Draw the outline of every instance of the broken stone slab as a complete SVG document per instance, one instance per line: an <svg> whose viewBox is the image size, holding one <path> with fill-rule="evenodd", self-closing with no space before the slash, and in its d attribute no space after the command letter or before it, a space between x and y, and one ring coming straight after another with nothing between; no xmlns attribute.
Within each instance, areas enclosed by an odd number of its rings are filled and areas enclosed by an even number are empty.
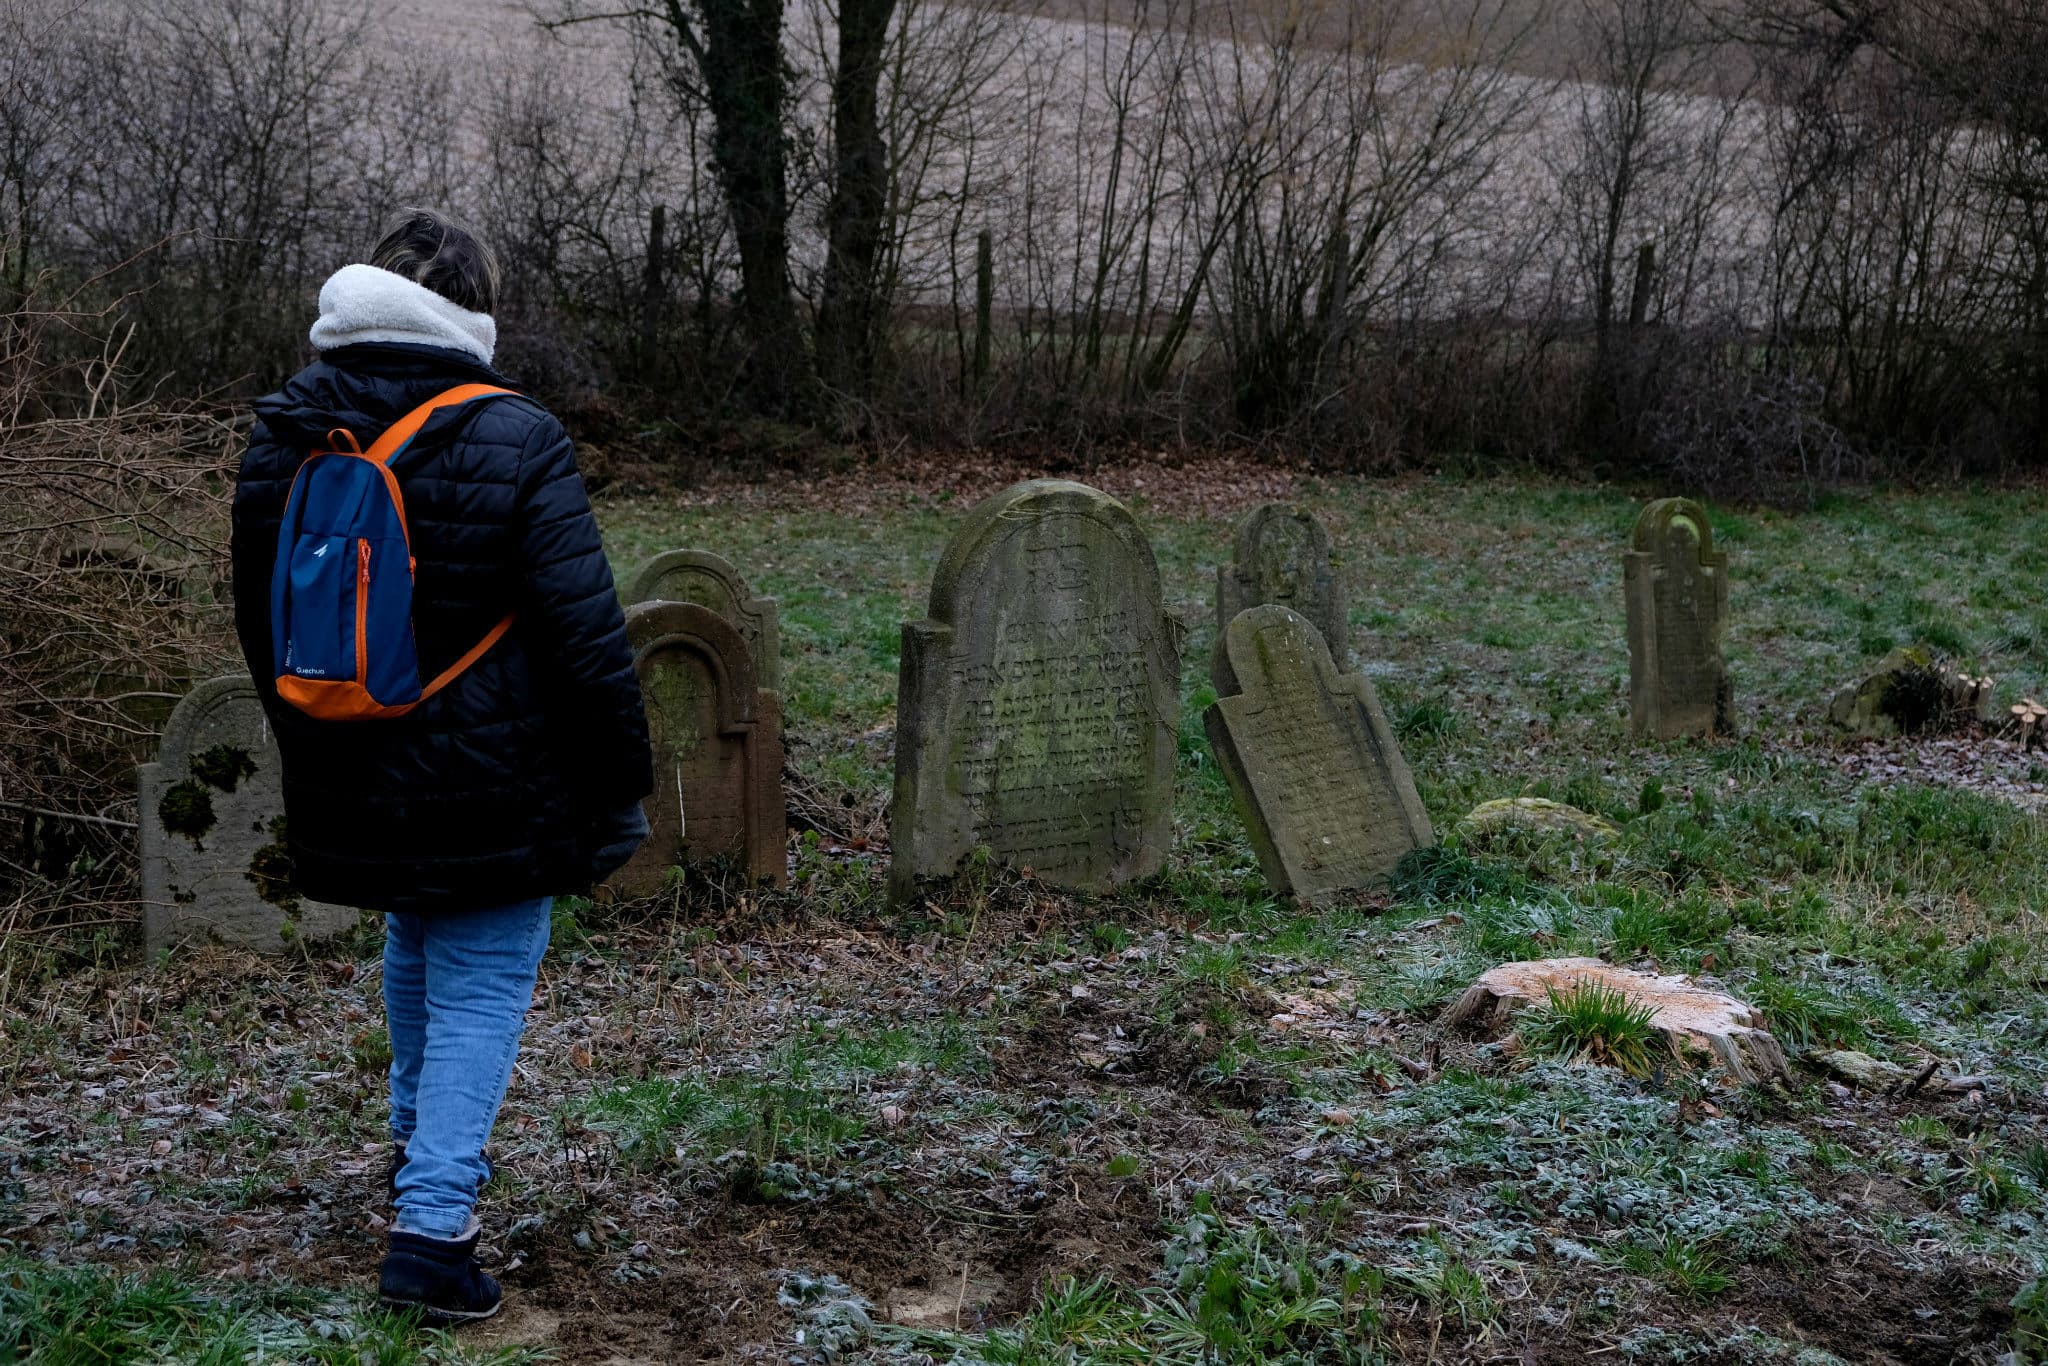
<svg viewBox="0 0 2048 1366"><path fill-rule="evenodd" d="M1870 1090L1883 1090L1901 1086L1910 1081L1913 1074L1904 1068L1855 1050L1818 1050L1807 1056L1830 1074L1853 1085Z"/></svg>
<svg viewBox="0 0 2048 1366"><path fill-rule="evenodd" d="M1829 721L1857 738L1886 739L1900 735L1952 729L1971 720L1990 727L1999 721L1995 680L1973 677L1937 660L1925 647L1900 647L1888 653L1868 677L1839 691L1829 703Z"/></svg>
<svg viewBox="0 0 2048 1366"><path fill-rule="evenodd" d="M1482 837L1511 833L1548 834L1557 833L1594 838L1609 838L1620 834L1619 829L1611 822L1575 807L1548 799L1533 797L1517 797L1489 801L1473 809L1457 825L1458 832L1469 837Z"/></svg>
<svg viewBox="0 0 2048 1366"><path fill-rule="evenodd" d="M1704 1052L1722 1067L1740 1085L1790 1077L1788 1060L1759 1010L1729 995L1703 988L1684 975L1660 975L1615 967L1599 959L1580 957L1503 964L1486 972L1453 1004L1443 1019L1447 1025L1470 1024L1496 1032L1511 1027L1515 1015L1547 1003L1550 993L1568 994L1589 983L1619 992L1631 1003L1652 1009L1651 1024L1679 1055Z"/></svg>
<svg viewBox="0 0 2048 1366"><path fill-rule="evenodd" d="M1994 1083L1988 1076L1955 1077L1941 1075L1931 1062L1917 1071L1854 1050L1837 1049L1812 1051L1805 1056L1831 1075L1862 1089L1873 1091L1962 1092L1987 1089Z"/></svg>

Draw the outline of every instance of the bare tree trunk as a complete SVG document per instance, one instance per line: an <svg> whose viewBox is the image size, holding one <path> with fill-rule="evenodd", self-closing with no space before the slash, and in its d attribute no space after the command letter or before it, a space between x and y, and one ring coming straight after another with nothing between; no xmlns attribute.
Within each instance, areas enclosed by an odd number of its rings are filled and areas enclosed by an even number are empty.
<svg viewBox="0 0 2048 1366"><path fill-rule="evenodd" d="M650 213L647 251L642 283L638 368L643 382L652 378L657 358L656 354L665 289L665 247L666 205L656 203Z"/></svg>
<svg viewBox="0 0 2048 1366"><path fill-rule="evenodd" d="M816 335L820 373L830 388L847 395L866 396L871 380L882 323L876 277L879 254L885 238L890 162L879 120L879 87L889 28L897 0L841 0L839 11L839 50L833 96L836 172L827 214L827 251Z"/></svg>
<svg viewBox="0 0 2048 1366"><path fill-rule="evenodd" d="M802 337L790 291L788 154L784 117L789 98L787 69L782 48L783 0L692 0L703 21L701 37L684 8L685 0L667 0L667 22L694 60L713 119L712 158L729 207L741 269L740 313L751 351L748 379L758 405L769 411L785 411L795 397L803 369Z"/></svg>
<svg viewBox="0 0 2048 1366"><path fill-rule="evenodd" d="M991 362L994 287L993 276L993 244L991 232L986 227L977 234L976 279L976 326L972 371L974 383L978 387L986 382Z"/></svg>

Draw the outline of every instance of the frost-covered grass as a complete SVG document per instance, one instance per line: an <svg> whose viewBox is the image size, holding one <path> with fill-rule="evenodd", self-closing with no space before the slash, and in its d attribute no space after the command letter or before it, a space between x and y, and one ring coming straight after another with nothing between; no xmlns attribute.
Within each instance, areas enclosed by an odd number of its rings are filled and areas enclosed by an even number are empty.
<svg viewBox="0 0 2048 1366"><path fill-rule="evenodd" d="M1443 844L1411 858L1384 892L1310 915L1270 897L1202 736L1214 575L1244 500L1143 466L1093 476L1129 499L1156 546L1168 606L1188 622L1174 857L1156 882L1085 902L981 866L949 896L895 912L881 895L885 860L859 838L798 836L787 896L746 896L692 879L634 915L564 901L499 1145L485 1226L520 1258L512 1293L563 1318L546 1347L568 1363L662 1353L608 1346L610 1314L656 1298L674 1350L789 1356L875 1362L1296 1362L1484 1358L1798 1362L1989 1357L2043 1335L2048 1233L2048 1010L2041 995L2048 856L2035 758L1995 744L1844 747L1823 726L1825 698L1891 643L1934 643L2015 697L2042 690L2048 499L2010 492L1840 499L1804 516L1714 511L1731 564L1740 737L1715 744L1630 744L1618 555L1638 502L1618 491L1503 482L1299 483L1343 551L1356 654L1384 698ZM309 962L183 961L20 988L0 1032L1 1232L17 1259L0 1266L0 1320L50 1360L76 1360L86 1302L132 1304L115 1358L201 1359L193 1325L244 1324L314 1361L331 1318L379 1361L453 1348L364 1319L350 1297L257 1303L240 1268L323 1286L360 1282L383 1207L376 940ZM781 604L791 761L810 797L875 832L888 795L899 623L922 615L930 570L973 492L936 494L851 475L820 489L600 503L616 564L682 545L720 552ZM1631 1026L1604 1006L1512 1043L1443 1031L1438 1012L1497 962L1567 954L1697 974L1759 1006L1796 1064L1790 1086L1743 1090L1654 1054L1621 1070ZM1613 837L1461 837L1456 821L1478 801L1523 794L1569 801L1615 824ZM1982 1096L1849 1094L1817 1066L1830 1048L1989 1080Z"/></svg>

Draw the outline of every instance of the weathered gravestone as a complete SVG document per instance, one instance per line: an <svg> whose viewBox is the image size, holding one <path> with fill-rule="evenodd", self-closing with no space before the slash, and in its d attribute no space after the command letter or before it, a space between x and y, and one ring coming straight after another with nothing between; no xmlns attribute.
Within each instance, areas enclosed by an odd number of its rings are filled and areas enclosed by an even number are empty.
<svg viewBox="0 0 2048 1366"><path fill-rule="evenodd" d="M1213 668L1220 699L1204 713L1205 728L1268 881L1278 894L1312 902L1383 880L1410 850L1434 844L1434 831L1371 683L1362 675L1341 672L1318 632L1303 616L1279 604L1254 607L1232 619L1219 642Z"/></svg>
<svg viewBox="0 0 2048 1366"><path fill-rule="evenodd" d="M1728 617L1727 556L1713 549L1712 531L1703 508L1690 500L1673 498L1650 503L1639 517L1624 563L1631 673L1632 731L1637 740L1731 734L1733 727L1732 684L1723 653Z"/></svg>
<svg viewBox="0 0 2048 1366"><path fill-rule="evenodd" d="M663 601L695 603L718 613L734 625L751 653L759 686L774 692L781 687L778 606L776 599L752 596L736 568L724 558L701 550L674 550L655 557L635 572L626 597L633 603Z"/></svg>
<svg viewBox="0 0 2048 1366"><path fill-rule="evenodd" d="M720 614L695 603L659 601L637 604L626 611L627 628L644 697L654 756L656 789L644 804L651 835L631 861L605 885L613 896L642 896L661 891L671 867L727 860L750 881L779 887L787 885L786 822L782 783L783 755L779 695L758 687L749 650L736 627Z"/></svg>
<svg viewBox="0 0 2048 1366"><path fill-rule="evenodd" d="M1057 886L1100 890L1157 872L1169 848L1176 739L1180 627L1164 612L1153 552L1128 511L1114 499L1077 483L1042 479L1013 486L975 506L950 542L934 576L928 620L905 624L902 637L892 829L892 891L900 900L914 895L918 879L948 877L979 846Z"/></svg>
<svg viewBox="0 0 2048 1366"><path fill-rule="evenodd" d="M1239 613L1270 602L1288 607L1306 618L1318 631L1340 664L1349 657L1349 625L1341 576L1328 533L1317 518L1306 509L1278 502L1263 504L1246 516L1236 529L1233 562L1219 568L1217 588L1217 628L1219 639Z"/></svg>
<svg viewBox="0 0 2048 1366"><path fill-rule="evenodd" d="M291 859L286 846L279 756L253 681L241 675L214 679L198 686L175 707L165 728L157 762L138 767L140 844L145 944L151 952L189 938L209 939L270 952L298 941L330 938L355 926L357 911L301 898L293 887Z"/></svg>

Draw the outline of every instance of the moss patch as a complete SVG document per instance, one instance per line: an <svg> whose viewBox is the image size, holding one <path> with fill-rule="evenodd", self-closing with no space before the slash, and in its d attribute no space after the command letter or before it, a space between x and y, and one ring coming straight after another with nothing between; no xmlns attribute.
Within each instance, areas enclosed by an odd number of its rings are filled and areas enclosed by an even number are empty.
<svg viewBox="0 0 2048 1366"><path fill-rule="evenodd" d="M189 779L172 786L164 794L158 806L158 817L165 830L171 834L185 836L197 847L201 839L213 829L217 822L209 790L203 783Z"/></svg>
<svg viewBox="0 0 2048 1366"><path fill-rule="evenodd" d="M251 857L245 875L265 902L277 906L288 915L296 914L301 901L294 882L295 867L286 839L286 817L278 816L269 823L272 842L261 847Z"/></svg>
<svg viewBox="0 0 2048 1366"><path fill-rule="evenodd" d="M224 792L233 793L242 779L252 776L257 769L248 750L242 747L225 744L217 744L191 759L189 768L196 779Z"/></svg>

